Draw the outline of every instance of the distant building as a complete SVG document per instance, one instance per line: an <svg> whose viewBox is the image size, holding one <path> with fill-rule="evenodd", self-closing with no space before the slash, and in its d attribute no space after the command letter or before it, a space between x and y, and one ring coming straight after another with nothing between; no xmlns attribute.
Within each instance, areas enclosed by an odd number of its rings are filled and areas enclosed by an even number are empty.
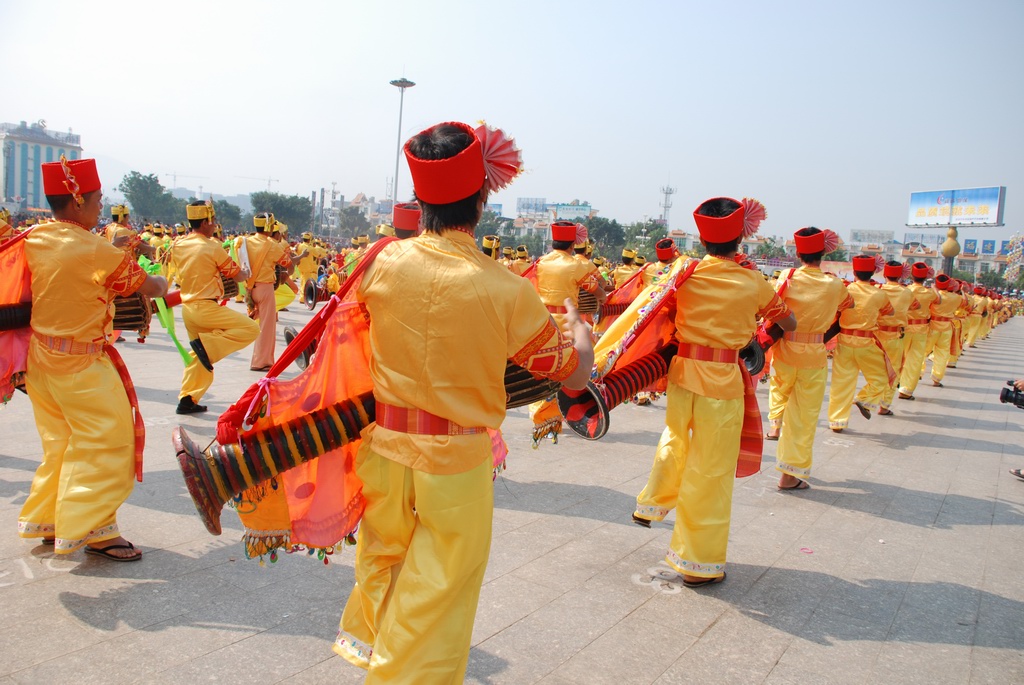
<svg viewBox="0 0 1024 685"><path fill-rule="evenodd" d="M0 122L0 148L2 155L0 162L0 200L17 202L21 208L42 207L45 202L42 179L41 164L60 160L62 153L70 160L80 159L82 154L79 135L47 130L45 120L28 125L24 120L17 124Z"/></svg>

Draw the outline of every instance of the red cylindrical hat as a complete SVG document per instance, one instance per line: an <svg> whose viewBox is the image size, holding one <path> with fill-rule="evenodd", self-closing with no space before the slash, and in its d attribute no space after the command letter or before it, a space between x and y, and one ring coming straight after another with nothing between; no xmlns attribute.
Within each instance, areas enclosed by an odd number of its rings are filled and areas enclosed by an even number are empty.
<svg viewBox="0 0 1024 685"><path fill-rule="evenodd" d="M81 159L66 162L67 171L61 162L42 163L41 167L44 191L44 195L53 196L71 195L75 194L82 195L101 189L101 185L95 159Z"/></svg>
<svg viewBox="0 0 1024 685"><path fill-rule="evenodd" d="M556 241L575 242L577 230L577 224L569 221L556 221L551 224L552 240Z"/></svg>
<svg viewBox="0 0 1024 685"><path fill-rule="evenodd" d="M873 273L875 271L876 263L874 257L866 256L855 256L852 260L853 271L869 271Z"/></svg>
<svg viewBox="0 0 1024 685"><path fill-rule="evenodd" d="M903 267L901 264L893 265L886 264L883 270L883 275L887 278L901 278L903 271Z"/></svg>
<svg viewBox="0 0 1024 685"><path fill-rule="evenodd" d="M731 198L713 198L704 202L694 211L693 216L701 238L707 242L714 243L724 243L735 240L741 236L744 223L744 212L742 203ZM740 205L735 211L725 217L712 217L698 214L699 208L708 202L721 199L730 200Z"/></svg>
<svg viewBox="0 0 1024 685"><path fill-rule="evenodd" d="M416 203L397 203L393 209L393 217L392 224L396 229L410 231L417 231L419 228L419 223L421 212L419 205Z"/></svg>
<svg viewBox="0 0 1024 685"><path fill-rule="evenodd" d="M984 294L985 290L986 289L982 286L978 285L973 288L975 294L980 296Z"/></svg>
<svg viewBox="0 0 1024 685"><path fill-rule="evenodd" d="M825 233L819 230L815 233L810 235L802 235L794 234L794 241L797 253L807 255L825 251Z"/></svg>
<svg viewBox="0 0 1024 685"><path fill-rule="evenodd" d="M484 186L485 176L482 148L473 128L461 122L444 122L424 130L417 135L428 134L440 126L454 126L464 131L472 137L472 143L466 148L452 157L438 160L423 160L415 157L410 150L411 139L403 146L412 177L416 196L419 200L432 204L449 204L467 198L480 190Z"/></svg>
<svg viewBox="0 0 1024 685"><path fill-rule="evenodd" d="M935 279L935 284L936 288L940 290L947 291L950 289L952 282L948 275L944 274L938 274Z"/></svg>
<svg viewBox="0 0 1024 685"><path fill-rule="evenodd" d="M672 260L676 254L676 247L674 241L670 238L666 238L659 240L656 244L656 253L658 261L667 262Z"/></svg>
<svg viewBox="0 0 1024 685"><path fill-rule="evenodd" d="M915 278L927 278L929 268L927 264L923 262L917 262L912 265L912 276Z"/></svg>

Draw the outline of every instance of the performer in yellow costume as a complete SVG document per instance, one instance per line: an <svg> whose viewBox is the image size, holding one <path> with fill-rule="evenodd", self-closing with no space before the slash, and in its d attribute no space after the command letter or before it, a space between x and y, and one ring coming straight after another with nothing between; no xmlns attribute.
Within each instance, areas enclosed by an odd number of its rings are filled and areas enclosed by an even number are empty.
<svg viewBox="0 0 1024 685"><path fill-rule="evenodd" d="M489 555L493 501L491 440L486 429L497 429L505 415L504 371L506 358L575 389L585 387L594 358L588 333L569 302L564 317L571 340L558 331L527 280L515 276L476 249L473 233L490 189L484 170L485 151L472 128L463 123L438 124L414 137L404 145L417 197L422 207L423 235L387 245L371 264L357 290L369 313L376 424L366 430L356 463L367 504L358 533L354 588L346 604L334 650L349 662L368 670L365 683L447 684L463 682L479 593Z"/></svg>
<svg viewBox="0 0 1024 685"><path fill-rule="evenodd" d="M312 243L312 232L304 232L302 235L302 242L296 248L295 252L300 258L297 265L297 269L300 275L299 292L305 293L305 286L307 281L316 279L320 259L323 255L323 251Z"/></svg>
<svg viewBox="0 0 1024 685"><path fill-rule="evenodd" d="M879 406L886 389L895 375L876 336L879 317L890 315L894 312L887 295L871 280L877 266L874 256L860 255L852 259L856 281L846 287L854 302L854 307L843 311L840 317L841 329L833 358L829 405L829 426L835 432L841 432L847 426L852 406L856 406L865 419L869 419ZM854 399L859 372L865 376L865 385Z"/></svg>
<svg viewBox="0 0 1024 685"><path fill-rule="evenodd" d="M624 248L621 253L621 257L622 263L612 271L612 277L614 281L614 287L619 288L640 269L634 263L636 256L635 250Z"/></svg>
<svg viewBox="0 0 1024 685"><path fill-rule="evenodd" d="M527 245L519 245L516 249L516 258L510 265L510 270L517 275L522 276L531 265L531 262Z"/></svg>
<svg viewBox="0 0 1024 685"><path fill-rule="evenodd" d="M953 322L956 312L962 304L962 298L952 289L955 281L945 274L937 274L934 287L939 291L939 298L930 305L930 314L929 335L925 350L926 358L930 355L932 359L931 378L933 387L941 387L951 355L952 347Z"/></svg>
<svg viewBox="0 0 1024 685"><path fill-rule="evenodd" d="M274 266L278 265L290 269L298 262L298 258L293 258L286 243L272 238L270 232L274 230L274 215L265 212L254 215L255 234L244 238L251 271L246 284L254 304L260 332L256 340L250 365L251 370L264 372L270 369L275 359L277 311L275 297L276 276Z"/></svg>
<svg viewBox="0 0 1024 685"><path fill-rule="evenodd" d="M536 285L537 293L558 326L563 327L566 310L565 300L569 300L574 308L578 305L579 293L581 289L594 293L600 306L607 298L598 281L596 267L586 259L580 259L572 252L574 244L583 244L586 240L585 229L582 225L567 221L556 221L551 224L552 240L552 251L539 259L536 268ZM536 402L530 405L530 415L534 423L533 442L535 447L545 436L556 440L561 430L563 421L556 399Z"/></svg>
<svg viewBox="0 0 1024 685"><path fill-rule="evenodd" d="M930 306L940 298L934 289L923 286L929 275L929 267L924 262L918 262L912 265L912 276L914 283L908 287L915 297L908 313L908 320L904 335L904 347L903 368L899 379L898 398L904 400L914 400L913 395L923 370L929 332L930 314Z"/></svg>
<svg viewBox="0 0 1024 685"><path fill-rule="evenodd" d="M176 414L187 414L207 411L199 402L213 382L213 364L252 343L260 333L259 325L244 314L219 304L225 293L221 276L239 282L246 280L250 275L248 271L243 271L230 257L218 241L213 238L214 218L213 207L204 202L194 202L187 207L187 216L191 231L177 243L172 257L181 286L182 316L193 351L192 360L185 369Z"/></svg>
<svg viewBox="0 0 1024 685"><path fill-rule="evenodd" d="M896 261L890 261L885 265L883 272L886 282L881 289L886 295L893 310L891 314L879 316L876 337L882 342L885 353L895 371L898 375L903 367L904 343L902 337L904 329L907 325L909 308L914 301L914 294L899 281L903 275L903 265ZM878 413L882 415L892 415L891 405L897 389L898 376L892 383L888 384L880 402Z"/></svg>
<svg viewBox="0 0 1024 685"><path fill-rule="evenodd" d="M129 224L130 214L129 209L123 204L112 206L111 213L113 221L105 228L105 236L109 242L138 258L140 254L152 259L155 255L155 250Z"/></svg>
<svg viewBox="0 0 1024 685"><path fill-rule="evenodd" d="M974 348L976 344L986 310L984 297L985 287L978 285L973 288L973 296L971 300L971 312L968 319L968 323L969 327L967 337L967 346Z"/></svg>
<svg viewBox="0 0 1024 685"><path fill-rule="evenodd" d="M759 273L745 269L733 260L742 235L753 235L764 207L755 201L715 198L700 204L693 216L708 254L676 293L675 337L680 347L669 368L666 428L646 487L638 497L634 520L661 520L674 504L676 518L666 562L682 574L685 586L694 587L724 581L732 496L745 410L745 384L751 381L739 368L738 351L752 339L758 317L792 331L797 326L795 317Z"/></svg>
<svg viewBox="0 0 1024 685"><path fill-rule="evenodd" d="M131 492L133 471L141 480L141 452L144 430L136 405L127 370L112 346L113 297L139 291L154 298L166 294L166 280L146 274L130 256L91 231L102 211L102 190L94 159L67 161L62 157L60 162L42 164L44 191L56 221L38 225L24 239L32 292L31 338L25 382L44 452L19 518L19 536L52 541L58 554L67 554L85 546L86 552L117 561L135 561L142 554L120 535L115 513Z"/></svg>
<svg viewBox="0 0 1024 685"><path fill-rule="evenodd" d="M769 401L769 417L776 407L783 407L778 419L780 428L776 467L782 474L778 487L783 490L806 489L813 461L812 449L827 382L828 373L824 334L834 322L838 313L852 306L853 301L840 278L821 272L820 263L826 250L826 237L831 247L838 243L831 231L826 232L814 227L797 230L793 237L798 257L804 265L787 273L775 290L796 317L798 323L795 331L785 332L773 350L773 371L770 382Z"/></svg>

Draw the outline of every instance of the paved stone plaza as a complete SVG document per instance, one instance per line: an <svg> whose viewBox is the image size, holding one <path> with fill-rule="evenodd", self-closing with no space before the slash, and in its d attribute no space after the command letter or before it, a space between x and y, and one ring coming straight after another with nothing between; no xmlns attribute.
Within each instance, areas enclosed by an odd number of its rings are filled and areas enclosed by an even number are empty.
<svg viewBox="0 0 1024 685"><path fill-rule="evenodd" d="M855 418L841 436L830 432L821 412L811 491L782 494L775 488L774 443L768 443L761 473L736 483L727 582L698 590L686 589L662 561L671 533L671 519L646 530L629 521L635 496L645 482L664 419L664 399L649 407L624 406L614 410L609 435L594 444L570 436L532 451L526 409L512 410L504 428L511 451L508 470L495 483L494 540L475 625L467 682L492 684L847 683L1024 683L1024 483L1006 472L1024 465L1024 411L997 401L1005 379L1024 376L1024 319L1017 318L966 354L938 389L923 381L914 402L896 402L894 417ZM50 548L17 538L16 520L42 452L27 398L19 394L0 414L0 606L0 685L12 683L360 683L364 674L330 652L342 606L353 582L353 547L324 564L304 555L286 555L266 568L244 558L237 516L226 510L222 537L209 536L195 512L176 464L169 433L180 421L198 441L212 439L217 416L259 375L248 370L249 349L218 364L207 415L174 415L182 366L166 334L156 328L148 342L119 344L136 383L148 432L145 478L119 513L122 532L146 553L141 563L117 564L78 552L58 559ZM311 316L295 303L282 322L300 327ZM763 412L767 404L767 385L758 389Z"/></svg>

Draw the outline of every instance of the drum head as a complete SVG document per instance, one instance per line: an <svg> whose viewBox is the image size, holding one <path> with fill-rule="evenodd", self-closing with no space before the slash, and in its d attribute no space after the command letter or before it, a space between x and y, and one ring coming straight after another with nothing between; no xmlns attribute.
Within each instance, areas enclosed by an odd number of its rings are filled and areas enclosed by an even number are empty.
<svg viewBox="0 0 1024 685"><path fill-rule="evenodd" d="M597 440L605 435L609 426L609 412L604 399L597 387L592 383L588 383L586 388L580 392L562 388L558 393L557 397L558 405L567 425L575 433L586 440Z"/></svg>
<svg viewBox="0 0 1024 685"><path fill-rule="evenodd" d="M763 371L765 364L765 354L764 350L755 338L739 351L739 356L751 376L755 376Z"/></svg>
<svg viewBox="0 0 1024 685"><path fill-rule="evenodd" d="M308 310L314 310L317 302L317 290L313 279L306 282L303 295L303 301Z"/></svg>

